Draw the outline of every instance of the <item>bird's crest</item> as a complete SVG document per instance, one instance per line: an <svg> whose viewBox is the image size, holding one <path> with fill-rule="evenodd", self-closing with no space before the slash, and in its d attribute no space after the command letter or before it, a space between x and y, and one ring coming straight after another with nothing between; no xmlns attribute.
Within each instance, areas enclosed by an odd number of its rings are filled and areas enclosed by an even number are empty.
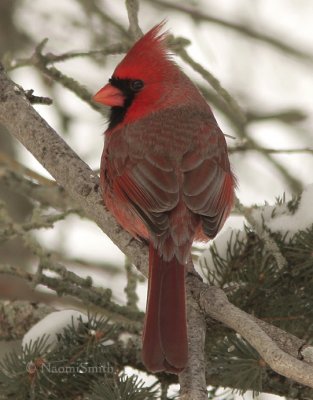
<svg viewBox="0 0 313 400"><path fill-rule="evenodd" d="M170 55L167 49L166 43L168 35L168 31L162 33L161 31L165 24L165 21L163 21L155 26L136 42L116 68L114 74L114 76L121 78L136 78L142 76L150 75L149 72L156 74L162 70L166 70L172 62L170 59Z"/></svg>

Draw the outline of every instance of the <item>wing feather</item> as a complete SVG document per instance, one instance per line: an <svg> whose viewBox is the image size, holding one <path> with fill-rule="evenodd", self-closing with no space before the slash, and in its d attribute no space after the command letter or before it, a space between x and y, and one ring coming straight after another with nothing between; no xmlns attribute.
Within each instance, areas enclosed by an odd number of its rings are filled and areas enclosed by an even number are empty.
<svg viewBox="0 0 313 400"><path fill-rule="evenodd" d="M131 168L127 168L115 181L116 190L122 192L124 196L128 199L134 209L139 216L148 226L151 231L159 235L169 228L168 211L172 210L178 204L179 198L179 188L174 170L165 172L157 166L150 163L146 160L142 160Z"/></svg>
<svg viewBox="0 0 313 400"><path fill-rule="evenodd" d="M193 155L185 158L188 162L188 169L184 175L184 181L183 188L184 200L188 208L193 212L201 216L203 231L210 238L214 238L221 228L230 211L233 201L234 178L231 172L226 150L226 145L224 137L221 133L216 141L211 143L207 153L203 157L199 151L193 151Z"/></svg>

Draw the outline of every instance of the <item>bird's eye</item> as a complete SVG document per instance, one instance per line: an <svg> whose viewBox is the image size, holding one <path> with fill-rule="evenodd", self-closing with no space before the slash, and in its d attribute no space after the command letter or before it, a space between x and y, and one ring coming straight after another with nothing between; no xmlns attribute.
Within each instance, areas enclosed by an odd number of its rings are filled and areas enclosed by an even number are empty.
<svg viewBox="0 0 313 400"><path fill-rule="evenodd" d="M138 91L142 89L144 86L144 82L141 80L132 80L130 83L130 89L134 91Z"/></svg>

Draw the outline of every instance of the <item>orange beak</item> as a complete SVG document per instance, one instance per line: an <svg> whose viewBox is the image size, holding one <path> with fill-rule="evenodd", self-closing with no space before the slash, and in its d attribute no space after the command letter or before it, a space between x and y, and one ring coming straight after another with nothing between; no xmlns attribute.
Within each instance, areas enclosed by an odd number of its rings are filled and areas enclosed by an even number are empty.
<svg viewBox="0 0 313 400"><path fill-rule="evenodd" d="M110 84L107 84L102 88L93 96L93 100L98 103L100 103L109 106L117 106L122 107L124 103L125 98L122 92L122 91L117 88L116 88Z"/></svg>

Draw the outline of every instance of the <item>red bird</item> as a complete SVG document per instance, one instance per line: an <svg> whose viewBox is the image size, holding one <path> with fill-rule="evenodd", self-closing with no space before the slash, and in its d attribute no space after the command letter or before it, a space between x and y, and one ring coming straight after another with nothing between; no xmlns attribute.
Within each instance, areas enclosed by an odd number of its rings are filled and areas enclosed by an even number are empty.
<svg viewBox="0 0 313 400"><path fill-rule="evenodd" d="M195 86L173 61L166 48L166 34L161 34L162 22L136 42L116 68L108 83L94 97L94 101L111 106L108 129L105 133L105 143L101 163L100 179L105 204L123 227L135 237L142 237L149 240L149 276L147 309L144 327L142 359L147 369L154 372L163 371L178 373L187 365L188 352L185 299L185 266L191 254L191 246L194 239L202 240L214 238L223 225L232 207L234 194L234 179L230 167L225 139L207 103Z"/></svg>

